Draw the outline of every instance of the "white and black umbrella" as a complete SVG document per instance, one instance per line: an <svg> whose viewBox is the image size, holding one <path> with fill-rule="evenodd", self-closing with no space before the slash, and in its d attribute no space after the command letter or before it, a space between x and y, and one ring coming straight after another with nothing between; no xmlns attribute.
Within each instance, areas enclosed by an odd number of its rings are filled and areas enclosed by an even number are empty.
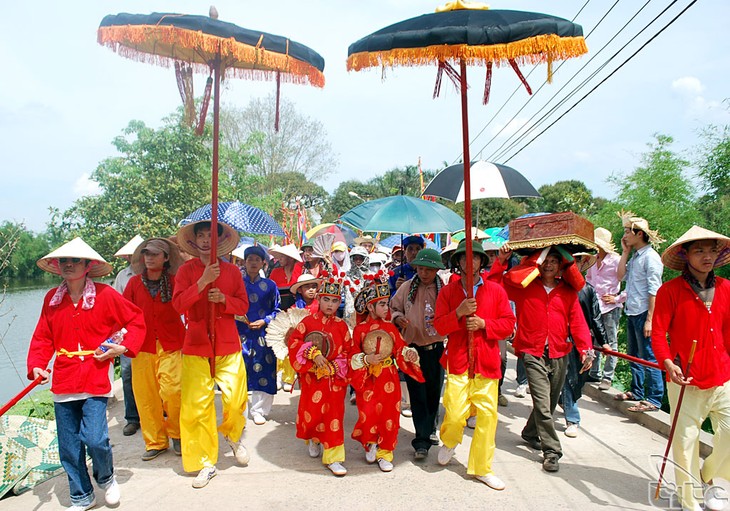
<svg viewBox="0 0 730 511"><path fill-rule="evenodd" d="M514 168L481 160L471 163L471 199L494 198L540 197L540 195L530 182ZM447 167L436 175L424 190L423 195L440 197L458 203L465 201L464 190L464 175L463 162Z"/></svg>

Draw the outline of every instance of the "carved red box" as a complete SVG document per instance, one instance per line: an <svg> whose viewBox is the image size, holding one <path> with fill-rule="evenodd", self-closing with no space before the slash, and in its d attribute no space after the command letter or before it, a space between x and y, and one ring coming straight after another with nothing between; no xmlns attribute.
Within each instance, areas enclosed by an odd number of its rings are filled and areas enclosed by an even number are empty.
<svg viewBox="0 0 730 511"><path fill-rule="evenodd" d="M595 250L596 246L594 242L594 226L590 221L572 212L564 212L512 220L509 224L509 247L514 250L523 249L537 249L558 244L569 245L572 251Z"/></svg>

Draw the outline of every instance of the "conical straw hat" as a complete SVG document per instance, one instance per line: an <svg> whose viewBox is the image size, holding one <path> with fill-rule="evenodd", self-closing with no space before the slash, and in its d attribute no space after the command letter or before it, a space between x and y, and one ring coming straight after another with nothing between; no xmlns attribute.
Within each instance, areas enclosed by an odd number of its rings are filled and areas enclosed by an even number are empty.
<svg viewBox="0 0 730 511"><path fill-rule="evenodd" d="M678 239L664 251L661 257L663 264L668 268L680 271L683 271L687 262L687 255L683 245L689 242L701 240L717 240L719 255L713 268L717 268L730 262L730 238L720 234L698 226L694 225Z"/></svg>
<svg viewBox="0 0 730 511"><path fill-rule="evenodd" d="M609 230L602 227L599 227L594 230L594 241L596 245L602 249L607 253L616 253L615 246L612 240L612 234Z"/></svg>
<svg viewBox="0 0 730 511"><path fill-rule="evenodd" d="M93 278L108 275L112 270L111 265L104 260L100 255L79 237L75 238L37 261L37 266L43 270L55 274L60 275L58 263L58 258L77 258L86 259L92 261L89 267L88 275Z"/></svg>
<svg viewBox="0 0 730 511"><path fill-rule="evenodd" d="M278 255L284 255L289 257L299 262L302 262L302 259L299 250L294 244L286 244L288 245L280 246L276 245L271 247L268 251L271 256L275 257Z"/></svg>
<svg viewBox="0 0 730 511"><path fill-rule="evenodd" d="M178 247L183 251L197 257L199 253L195 243L194 225L205 222L211 224L210 220L204 220L187 224L180 228L177 234ZM240 238L239 234L228 224L219 221L218 225L222 226L223 230L222 235L218 237L217 256L222 257L232 252L238 245Z"/></svg>
<svg viewBox="0 0 730 511"><path fill-rule="evenodd" d="M114 254L115 257L132 256L137 247L145 240L138 233Z"/></svg>

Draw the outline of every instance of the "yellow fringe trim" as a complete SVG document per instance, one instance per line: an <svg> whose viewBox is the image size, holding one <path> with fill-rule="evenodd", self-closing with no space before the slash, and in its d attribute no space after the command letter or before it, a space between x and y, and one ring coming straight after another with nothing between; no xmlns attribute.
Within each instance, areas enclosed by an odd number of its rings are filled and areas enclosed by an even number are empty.
<svg viewBox="0 0 730 511"><path fill-rule="evenodd" d="M526 248L533 249L539 249L560 244L567 244L580 245L593 250L597 250L597 245L592 241L576 235L568 235L564 236L558 236L517 241L509 241L504 244L509 250L517 250Z"/></svg>
<svg viewBox="0 0 730 511"><path fill-rule="evenodd" d="M241 78L256 80L275 80L277 72L281 72L281 79L286 82L310 84L317 87L323 87L325 83L324 74L313 66L288 55L266 50L263 34L256 46L247 45L232 38L225 39L195 31L172 26L139 25L100 27L97 36L98 43L108 47L124 57L143 62L168 67L176 60L188 62L200 73L210 73L209 64L220 51L226 74Z"/></svg>
<svg viewBox="0 0 730 511"><path fill-rule="evenodd" d="M445 5L436 8L435 12L446 12L456 10L487 10L491 7L487 4L479 2L471 2L464 0L455 0L446 3Z"/></svg>
<svg viewBox="0 0 730 511"><path fill-rule="evenodd" d="M555 35L541 35L506 44L473 46L465 44L457 45L438 45L420 48L402 48L385 51L363 52L350 55L347 61L347 71L357 71L372 67L415 66L433 64L443 61L450 61L456 63L463 59L470 65L484 65L489 61L499 66L507 64L510 59L514 59L518 64L537 64L557 60L564 60L585 54L588 50L584 37L562 37Z"/></svg>

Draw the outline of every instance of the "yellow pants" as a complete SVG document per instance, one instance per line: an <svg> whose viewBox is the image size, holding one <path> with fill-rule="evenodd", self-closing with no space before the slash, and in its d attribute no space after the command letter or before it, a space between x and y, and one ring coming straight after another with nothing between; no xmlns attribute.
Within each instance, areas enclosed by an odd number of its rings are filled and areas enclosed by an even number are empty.
<svg viewBox="0 0 730 511"><path fill-rule="evenodd" d="M248 399L245 367L241 352L229 355L216 357L215 379L211 377L209 358L190 355L182 355L182 393L180 423L183 469L189 472L198 471L207 466L215 466L218 458L218 431L236 443L241 437L245 424L244 410ZM220 425L216 430L216 419L214 385L216 382L221 392L223 419Z"/></svg>
<svg viewBox="0 0 730 511"><path fill-rule="evenodd" d="M706 458L701 470L703 481L709 481L717 477L730 481L730 382L726 382L723 386L703 390L691 385L687 386L679 413L672 445L673 462L679 467L675 467L675 480L680 500L685 508L693 510L702 498L700 472L699 437L702 424L706 417L710 417L714 433L712 454ZM673 417L681 386L668 382L668 397Z"/></svg>
<svg viewBox="0 0 730 511"><path fill-rule="evenodd" d="M443 402L445 409L445 415L440 432L441 440L446 447L452 448L462 442L464 428L470 415L470 408L472 404L476 409L477 424L473 434L468 462L467 474L482 476L493 473L491 467L495 449L495 439L497 423L498 379L488 379L476 374L473 380L468 379L468 373L458 375L448 374L446 386L444 390Z"/></svg>
<svg viewBox="0 0 730 511"><path fill-rule="evenodd" d="M322 463L326 465L337 462L341 463L345 461L345 450L344 445L341 445L330 448L324 449L322 457Z"/></svg>
<svg viewBox="0 0 730 511"><path fill-rule="evenodd" d="M162 450L168 448L168 438L180 439L181 374L182 366L182 358L181 351L164 351L158 340L155 353L139 352L137 356L131 359L132 367L132 382L136 404L139 414L143 439L147 450L154 449Z"/></svg>
<svg viewBox="0 0 730 511"><path fill-rule="evenodd" d="M282 370L282 383L293 384L296 377L296 373L292 367L290 362L288 358L277 361L277 372Z"/></svg>

